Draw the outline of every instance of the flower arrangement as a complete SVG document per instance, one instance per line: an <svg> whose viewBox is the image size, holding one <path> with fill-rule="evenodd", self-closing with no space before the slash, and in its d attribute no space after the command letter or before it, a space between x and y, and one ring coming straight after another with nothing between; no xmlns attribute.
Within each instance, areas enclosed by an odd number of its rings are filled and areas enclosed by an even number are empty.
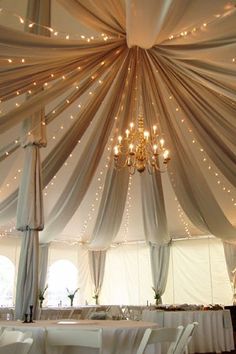
<svg viewBox="0 0 236 354"><path fill-rule="evenodd" d="M95 300L95 304L98 305L99 291L98 289L94 291L94 296L93 297Z"/></svg>
<svg viewBox="0 0 236 354"><path fill-rule="evenodd" d="M40 304L40 308L42 308L43 301L45 300L45 296L44 298L45 293L48 288L48 283L43 290L41 289L40 288L38 297Z"/></svg>
<svg viewBox="0 0 236 354"><path fill-rule="evenodd" d="M154 298L156 302L156 306L157 305L161 302L161 296L159 291L153 287L152 288L154 292Z"/></svg>
<svg viewBox="0 0 236 354"><path fill-rule="evenodd" d="M68 295L69 300L70 298L70 306L73 306L73 302L75 294L78 292L79 288L77 288L72 292L68 290L70 289L66 288Z"/></svg>

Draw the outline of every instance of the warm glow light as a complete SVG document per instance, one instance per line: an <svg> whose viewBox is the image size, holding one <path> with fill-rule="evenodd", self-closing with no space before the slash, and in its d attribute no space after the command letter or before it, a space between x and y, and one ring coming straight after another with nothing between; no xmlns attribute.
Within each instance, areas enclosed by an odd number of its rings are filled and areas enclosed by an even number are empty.
<svg viewBox="0 0 236 354"><path fill-rule="evenodd" d="M138 121L138 127L135 129L135 125L132 121L129 125L130 129L126 129L124 139L121 134L117 138L117 144L114 148L114 158L115 168L119 170L120 168L128 167L130 175L134 174L136 170L140 173L144 172L147 169L149 173L153 173L155 171L163 172L166 170L165 165L170 161L169 155L169 151L164 148L164 141L163 137L159 142L157 127L155 124L152 128L152 131L144 130L144 125L143 116L139 114ZM162 156L162 159L158 160L158 155Z"/></svg>

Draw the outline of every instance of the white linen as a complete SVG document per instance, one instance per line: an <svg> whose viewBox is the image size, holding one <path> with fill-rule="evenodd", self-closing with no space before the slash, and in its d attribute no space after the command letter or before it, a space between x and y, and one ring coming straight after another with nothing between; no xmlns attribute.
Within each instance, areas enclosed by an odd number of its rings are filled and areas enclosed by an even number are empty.
<svg viewBox="0 0 236 354"><path fill-rule="evenodd" d="M102 328L103 354L135 354L144 332L146 328L157 328L157 324L140 321L141 322L121 320L122 321L87 320L73 321L70 323L66 324L64 320L60 325L59 321L38 321L30 324L26 324L19 321L0 321L0 327L8 327L20 329L22 331L31 331L33 336L34 342L29 354L58 354L63 352L63 354L75 354L77 347L66 347L68 348L54 346L54 347L48 345L46 339L46 331L48 327L71 328L79 327L77 328ZM97 353L96 349L85 349L85 348L80 351L81 354L88 354ZM150 346L147 352L149 354L154 354L154 346Z"/></svg>
<svg viewBox="0 0 236 354"><path fill-rule="evenodd" d="M207 353L212 352L219 353L223 351L230 351L234 349L234 343L232 323L229 310L205 311L165 311L151 310L153 311L144 310L142 317L145 321L153 321L164 327L176 327L180 325L186 326L187 324L195 321L199 323L199 324L189 345L189 353Z"/></svg>

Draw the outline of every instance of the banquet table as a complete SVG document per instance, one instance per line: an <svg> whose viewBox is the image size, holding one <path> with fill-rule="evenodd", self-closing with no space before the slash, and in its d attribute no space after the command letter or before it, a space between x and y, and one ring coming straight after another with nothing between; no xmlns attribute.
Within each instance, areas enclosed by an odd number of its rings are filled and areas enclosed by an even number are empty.
<svg viewBox="0 0 236 354"><path fill-rule="evenodd" d="M145 321L151 321L156 323L161 327L176 327L180 325L186 326L187 324L195 321L199 323L199 324L189 345L189 353L210 353L208 352L220 353L224 351L230 351L234 349L233 327L229 310L182 311L146 310L143 311L142 318Z"/></svg>
<svg viewBox="0 0 236 354"><path fill-rule="evenodd" d="M52 328L74 328L82 329L91 328L102 328L102 340L103 344L102 349L102 354L136 354L137 349L142 338L144 332L146 328L156 328L159 326L152 322L121 320L83 320L73 321L69 320L57 321L49 320L47 321L36 321L33 323L23 323L20 321L0 321L0 328L11 328L23 331L31 331L33 336L34 342L29 354L73 354L78 353L78 348L70 346L66 347L50 346L47 342L47 329ZM80 347L80 354L94 354L98 352L97 349L85 348ZM148 354L154 354L160 348L157 346L151 345L146 352Z"/></svg>

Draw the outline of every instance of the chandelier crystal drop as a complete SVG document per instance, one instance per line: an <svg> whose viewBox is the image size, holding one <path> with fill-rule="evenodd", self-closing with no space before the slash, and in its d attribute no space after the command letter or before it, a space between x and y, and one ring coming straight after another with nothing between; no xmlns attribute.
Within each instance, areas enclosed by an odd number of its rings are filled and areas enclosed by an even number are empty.
<svg viewBox="0 0 236 354"><path fill-rule="evenodd" d="M144 123L143 114L139 112L138 121L138 125L137 130L133 121L129 125L129 129L126 129L124 137L119 134L117 143L114 147L114 162L115 168L119 170L125 167L128 167L129 173L133 175L137 170L140 174L147 169L150 174L154 173L155 171L164 172L166 171L166 166L170 159L168 150L164 146L165 142L163 138L159 133L156 125L153 126L150 132L144 129Z"/></svg>

